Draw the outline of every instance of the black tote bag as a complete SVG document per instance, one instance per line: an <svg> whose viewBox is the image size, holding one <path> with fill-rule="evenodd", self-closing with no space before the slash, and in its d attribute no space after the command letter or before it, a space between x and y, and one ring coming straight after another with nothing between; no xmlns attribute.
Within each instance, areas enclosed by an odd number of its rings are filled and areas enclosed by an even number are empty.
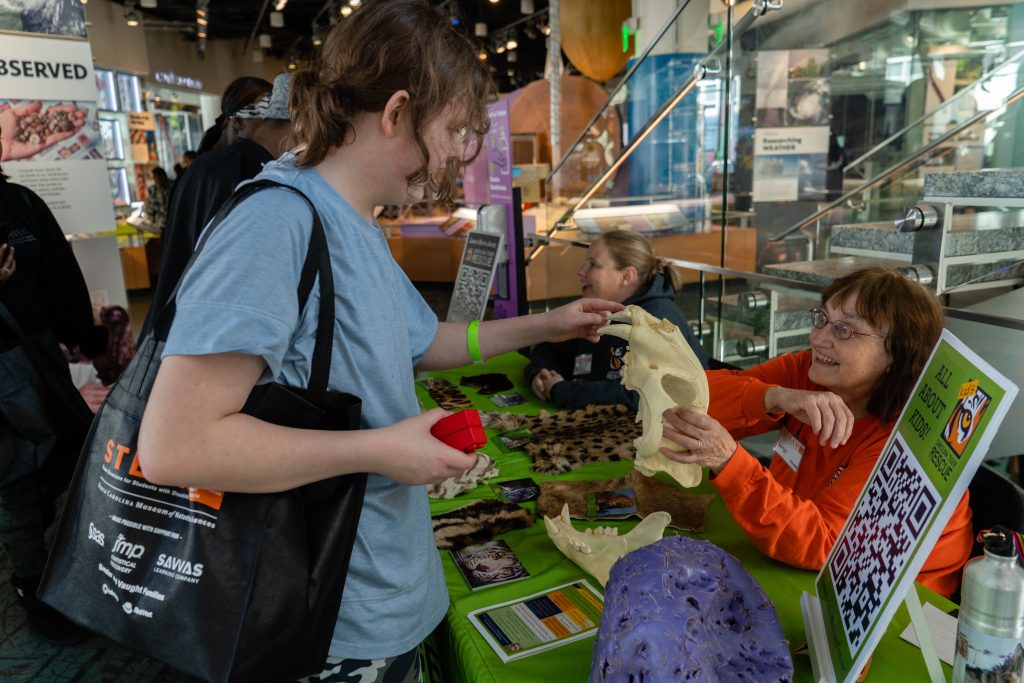
<svg viewBox="0 0 1024 683"><path fill-rule="evenodd" d="M326 657L334 629L365 490L366 474L346 475L275 494L224 493L150 485L137 465L138 432L155 376L171 316L163 315L99 410L83 450L40 590L40 598L79 624L192 675L211 681L288 681L318 671ZM256 386L242 411L265 421L290 427L341 430L359 428L361 401L355 395L327 391L334 332L334 292L330 258L321 221L312 203L314 226L298 289L300 311L319 275L320 306L310 382L306 389L273 383ZM284 187L310 201L295 188L260 180L238 189L214 218L197 252L225 215L245 197L266 187Z"/></svg>
<svg viewBox="0 0 1024 683"><path fill-rule="evenodd" d="M73 461L73 454L80 450L93 416L72 382L67 362L60 350L56 336L49 329L29 336L25 334L9 310L0 302L0 389L0 487L5 486L38 469L60 451L68 453L69 466Z"/></svg>

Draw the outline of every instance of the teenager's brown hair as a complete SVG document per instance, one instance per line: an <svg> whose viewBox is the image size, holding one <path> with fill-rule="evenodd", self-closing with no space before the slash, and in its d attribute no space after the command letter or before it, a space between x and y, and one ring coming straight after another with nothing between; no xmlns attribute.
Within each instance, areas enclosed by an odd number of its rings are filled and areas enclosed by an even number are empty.
<svg viewBox="0 0 1024 683"><path fill-rule="evenodd" d="M857 314L879 331L887 330L884 341L885 347L892 360L890 367L874 388L868 402L867 411L884 421L896 419L906 402L943 328L944 313L936 295L930 290L893 270L876 266L855 272L835 280L822 291L822 305L832 301L835 307L841 306L852 294L857 296Z"/></svg>
<svg viewBox="0 0 1024 683"><path fill-rule="evenodd" d="M343 145L352 131L352 119L361 112L381 112L393 93L407 89L414 136L423 164L408 180L411 184L426 182L438 201L450 202L454 195L458 173L480 150L479 140L488 130L487 102L493 91L493 82L470 41L453 29L447 17L423 0L374 0L366 2L349 17L338 22L325 38L318 66L295 73L291 84L290 111L294 124L294 140L303 147L296 155L296 165L307 167L318 165L331 149ZM421 136L425 125L449 107L454 108L459 126L465 126L471 146L466 158L446 160L444 174L430 174L429 151Z"/></svg>

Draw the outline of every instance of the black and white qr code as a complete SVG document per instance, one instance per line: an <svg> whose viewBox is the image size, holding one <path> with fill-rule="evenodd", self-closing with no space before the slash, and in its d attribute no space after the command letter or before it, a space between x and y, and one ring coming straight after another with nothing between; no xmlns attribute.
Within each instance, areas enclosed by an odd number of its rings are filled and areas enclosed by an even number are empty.
<svg viewBox="0 0 1024 683"><path fill-rule="evenodd" d="M839 540L829 563L842 622L851 653L857 652L890 591L909 559L911 552L937 510L940 496L898 433L889 450L882 455L882 464L867 485L866 491Z"/></svg>
<svg viewBox="0 0 1024 683"><path fill-rule="evenodd" d="M484 307L490 292L491 276L491 271L476 268L464 267L459 273L452 295L451 306L446 319L450 322L466 322L481 318Z"/></svg>

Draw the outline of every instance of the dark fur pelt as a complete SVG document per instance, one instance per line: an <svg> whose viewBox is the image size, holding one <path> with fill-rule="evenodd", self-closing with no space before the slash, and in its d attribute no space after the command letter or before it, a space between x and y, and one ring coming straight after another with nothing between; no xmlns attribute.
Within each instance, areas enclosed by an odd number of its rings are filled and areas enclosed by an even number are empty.
<svg viewBox="0 0 1024 683"><path fill-rule="evenodd" d="M485 373L480 375L462 376L459 383L460 385L470 387L476 390L480 395L488 395L512 389L514 386L512 382L506 375L499 373Z"/></svg>
<svg viewBox="0 0 1024 683"><path fill-rule="evenodd" d="M535 437L523 449L534 460L533 471L542 474L555 474L567 472L590 462L629 460L635 458L635 447L633 443L642 433L642 425L636 422L636 414L624 406L593 405L580 410L564 411L553 414L543 411L535 416L505 413L481 413L484 426L504 430L527 427Z"/></svg>
<svg viewBox="0 0 1024 683"><path fill-rule="evenodd" d="M495 535L511 530L533 526L534 519L526 509L515 504L492 500L480 500L469 505L431 517L437 547L444 549L455 549L490 541Z"/></svg>

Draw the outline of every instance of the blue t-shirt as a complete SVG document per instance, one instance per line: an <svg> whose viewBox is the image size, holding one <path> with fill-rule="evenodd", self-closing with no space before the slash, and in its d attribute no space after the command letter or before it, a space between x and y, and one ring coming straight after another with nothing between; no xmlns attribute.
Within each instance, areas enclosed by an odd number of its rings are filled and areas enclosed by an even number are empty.
<svg viewBox="0 0 1024 683"><path fill-rule="evenodd" d="M296 291L312 228L312 216L304 200L288 190L267 189L245 200L217 227L183 281L176 300L176 314L163 355L198 355L231 352L262 356L268 367L261 381L275 380L293 386L306 386L311 365L319 298L316 285L303 311L299 312ZM437 330L437 318L395 262L380 227L364 218L315 170L297 168L288 154L257 175L297 187L313 201L324 225L334 273L336 305L335 339L329 388L361 396L363 428L383 427L419 413L414 387L414 367L431 345ZM432 532L425 486L410 487L371 473L331 650L331 656L368 659L397 656L415 647L441 621L448 606L448 596Z"/></svg>

